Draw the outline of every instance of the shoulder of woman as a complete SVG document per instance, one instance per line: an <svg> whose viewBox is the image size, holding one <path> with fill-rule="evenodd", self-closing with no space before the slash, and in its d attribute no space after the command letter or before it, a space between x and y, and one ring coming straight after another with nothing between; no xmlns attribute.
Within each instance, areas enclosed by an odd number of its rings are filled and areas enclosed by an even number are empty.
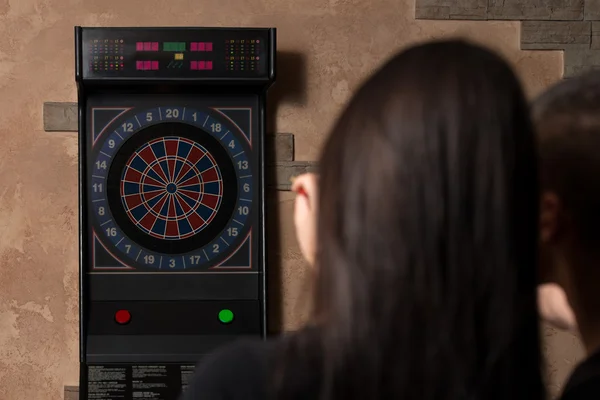
<svg viewBox="0 0 600 400"><path fill-rule="evenodd" d="M269 341L265 341L257 339L241 339L224 346L213 353L200 362L198 366L199 371L210 369L217 367L222 367L226 369L238 370L245 366L254 365L255 369L257 363L266 363L268 357L273 344Z"/></svg>
<svg viewBox="0 0 600 400"><path fill-rule="evenodd" d="M244 339L236 341L219 349L207 356L198 363L194 376L183 396L183 400L208 399L214 400L244 398L255 398L253 397L243 397L252 392L264 390L262 383L266 380L265 374L268 367L268 361L270 354L271 343L259 340Z"/></svg>

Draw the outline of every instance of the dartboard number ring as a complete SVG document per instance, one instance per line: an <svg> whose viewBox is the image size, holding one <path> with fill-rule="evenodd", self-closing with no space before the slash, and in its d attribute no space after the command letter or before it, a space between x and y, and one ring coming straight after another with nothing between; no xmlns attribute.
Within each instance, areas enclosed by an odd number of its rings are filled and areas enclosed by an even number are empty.
<svg viewBox="0 0 600 400"><path fill-rule="evenodd" d="M117 129L104 135L96 145L95 158L91 167L89 191L93 207L97 233L123 256L130 265L161 270L179 270L199 267L231 252L246 233L253 202L253 187L252 170L249 158L251 150L246 138L214 114L182 107L161 107L141 111L121 122Z"/></svg>

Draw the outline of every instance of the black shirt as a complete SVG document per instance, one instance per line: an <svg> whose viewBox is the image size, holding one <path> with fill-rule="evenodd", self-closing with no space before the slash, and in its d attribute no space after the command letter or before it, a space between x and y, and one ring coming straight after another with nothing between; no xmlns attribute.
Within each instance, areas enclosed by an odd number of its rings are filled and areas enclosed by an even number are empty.
<svg viewBox="0 0 600 400"><path fill-rule="evenodd" d="M224 347L203 359L197 366L194 378L182 395L182 400L263 400L267 399L268 390L267 385L270 360L275 347L277 343L266 341L243 340Z"/></svg>
<svg viewBox="0 0 600 400"><path fill-rule="evenodd" d="M596 400L600 399L600 352L597 352L589 357L577 366L568 380L560 400Z"/></svg>
<svg viewBox="0 0 600 400"><path fill-rule="evenodd" d="M198 364L194 377L182 395L181 400L264 400L278 398L289 400L313 400L318 397L320 388L320 368L318 359L312 358L302 349L290 344L289 340L292 336L283 335L279 338L266 341L256 340L242 340L221 348L205 358ZM283 378L282 360L284 353L298 362L286 363L285 368L285 378ZM284 389L277 387L278 380L285 380L286 385Z"/></svg>

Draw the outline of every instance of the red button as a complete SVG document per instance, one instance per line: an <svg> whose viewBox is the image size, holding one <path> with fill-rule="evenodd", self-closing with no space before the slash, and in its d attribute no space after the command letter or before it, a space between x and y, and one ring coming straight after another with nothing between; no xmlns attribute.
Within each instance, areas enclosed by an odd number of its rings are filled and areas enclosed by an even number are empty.
<svg viewBox="0 0 600 400"><path fill-rule="evenodd" d="M131 319L131 315L129 311L125 310L120 310L116 312L115 317L116 322L120 324L127 324Z"/></svg>

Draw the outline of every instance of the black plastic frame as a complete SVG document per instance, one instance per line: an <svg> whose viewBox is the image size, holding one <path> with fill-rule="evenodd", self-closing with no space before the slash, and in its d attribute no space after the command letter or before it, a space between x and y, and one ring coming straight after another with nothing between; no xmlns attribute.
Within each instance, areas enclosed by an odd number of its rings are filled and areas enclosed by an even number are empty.
<svg viewBox="0 0 600 400"><path fill-rule="evenodd" d="M258 120L258 130L262 137L258 142L259 168L258 190L261 201L258 208L258 219L261 226L259 238L259 255L258 260L260 269L259 282L261 336L265 339L268 331L267 256L266 246L267 240L266 206L267 199L266 195L265 166L266 166L264 136L266 132L266 92L276 79L276 28L268 28L269 45L268 76L264 78L230 78L208 79L172 78L158 79L154 78L138 79L84 79L82 47L82 34L85 29L104 29L108 30L119 29L150 29L179 30L208 29L191 27L125 28L85 28L78 26L75 29L75 75L77 84L79 148L78 179L79 261L79 309L80 397L83 400L87 399L87 366L86 359L88 316L90 306L88 301L89 281L86 277L88 254L87 225L88 227L86 182L87 170L85 157L87 145L86 129L87 125L86 111L87 107L87 98L90 93L141 93L198 93L243 94L252 93L259 96ZM209 28L220 30L232 29L239 30L245 28Z"/></svg>

